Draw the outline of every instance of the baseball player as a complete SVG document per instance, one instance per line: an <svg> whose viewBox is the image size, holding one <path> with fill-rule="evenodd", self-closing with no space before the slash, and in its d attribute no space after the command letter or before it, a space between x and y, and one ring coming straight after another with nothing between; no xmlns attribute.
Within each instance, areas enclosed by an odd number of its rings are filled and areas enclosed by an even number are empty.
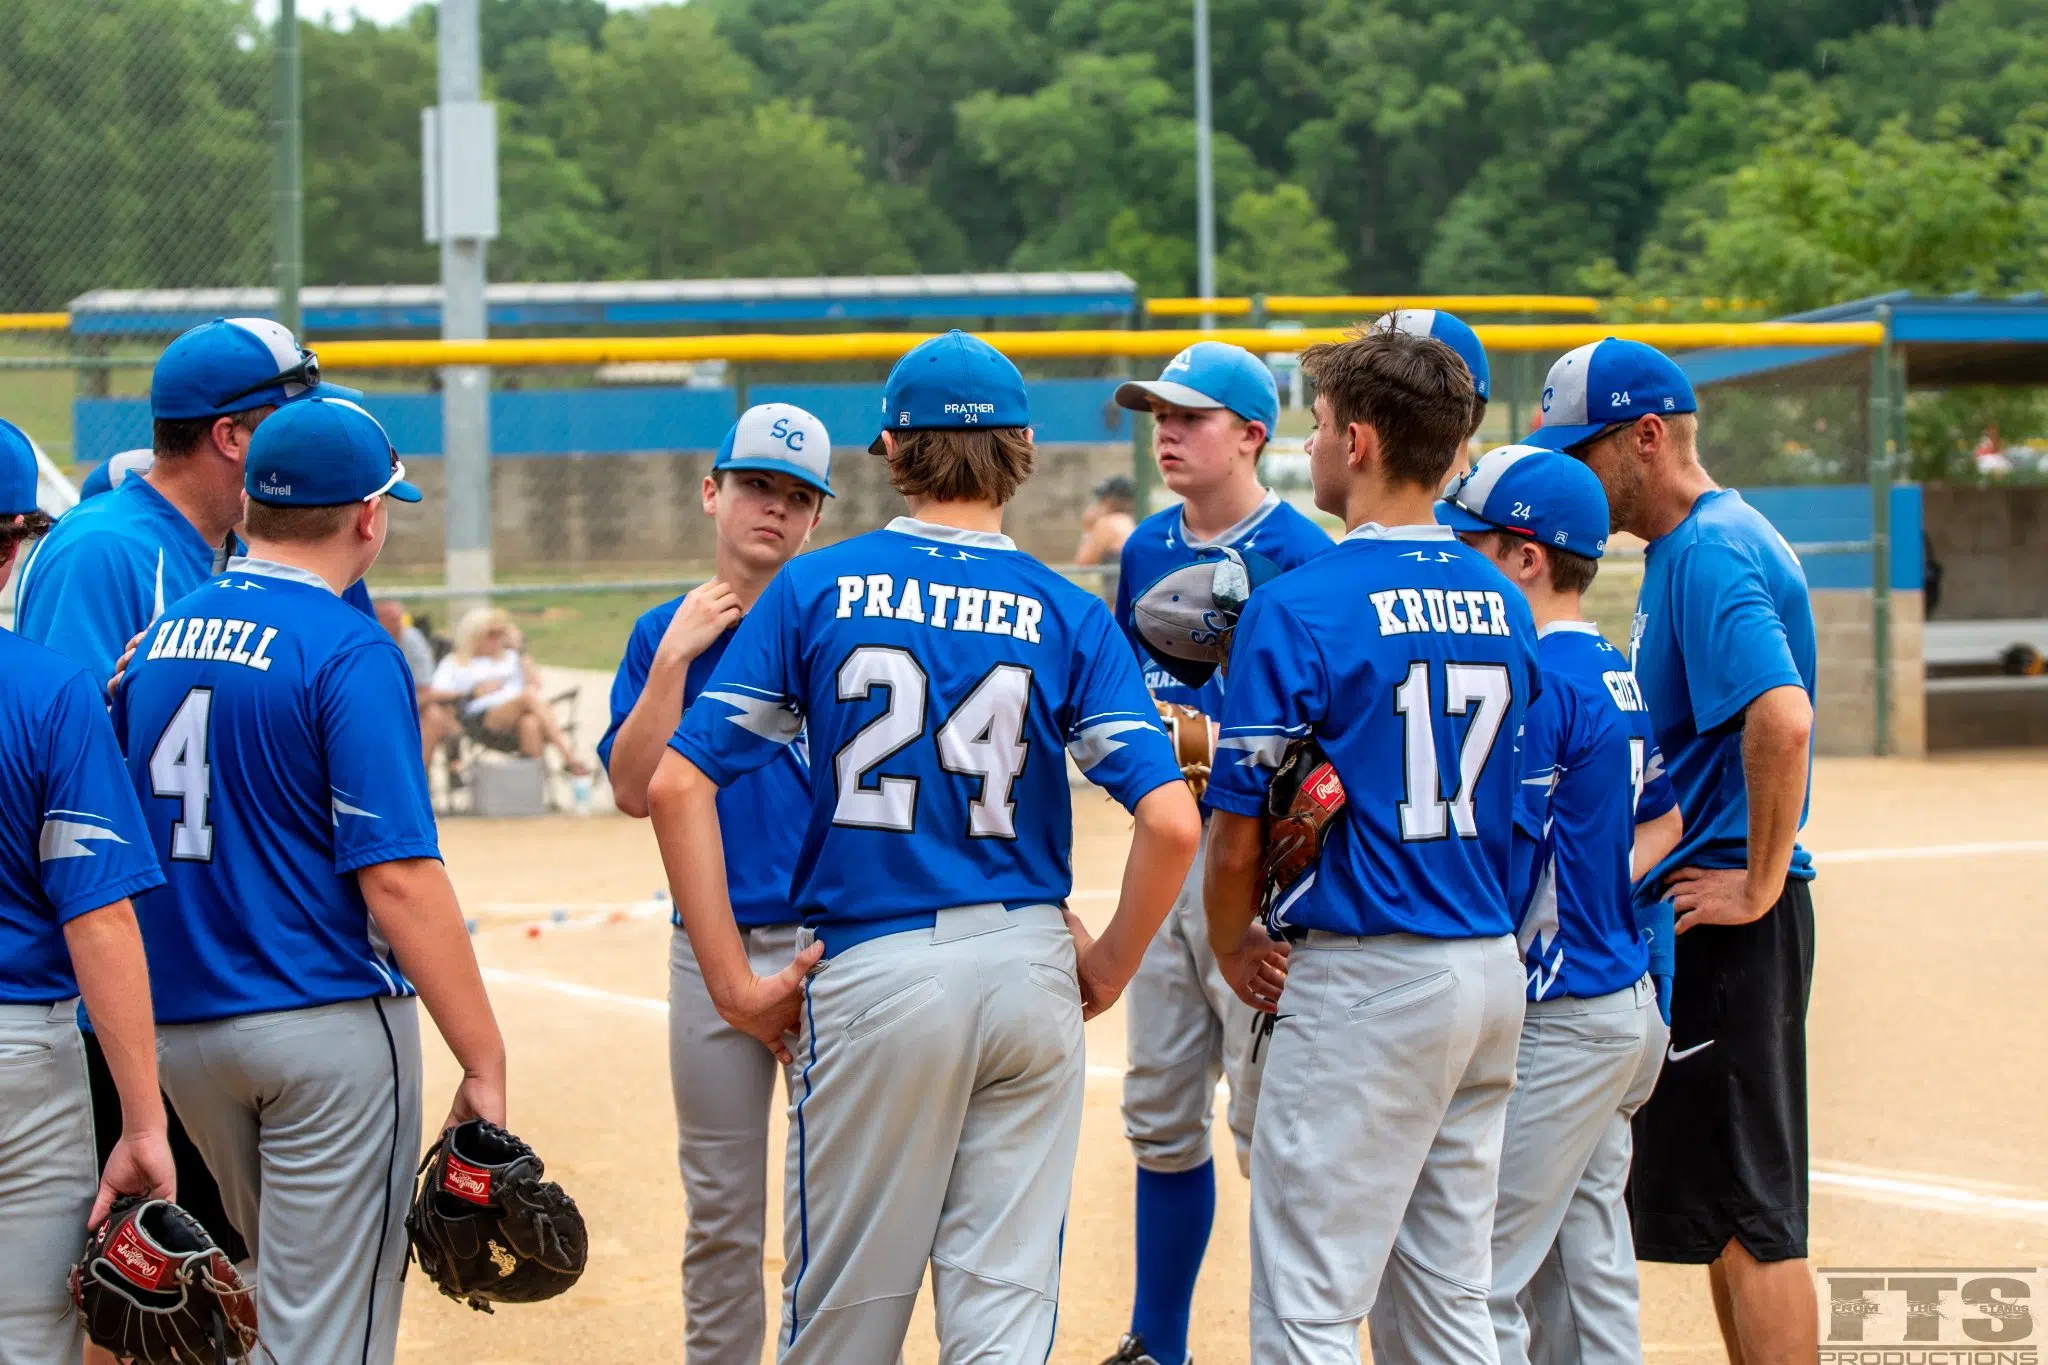
<svg viewBox="0 0 2048 1365"><path fill-rule="evenodd" d="M1532 1324L1520 1303L1576 1202L1587 1204L1584 1217L1626 1228L1624 1189L1629 1162L1629 1121L1656 1084L1667 1036L1632 907L1632 872L1658 862L1677 842L1682 824L1647 709L1625 656L1602 638L1581 607L1608 538L1608 510L1597 479L1569 455L1509 445L1487 454L1438 507L1437 519L1491 559L1528 598L1538 632L1544 692L1525 714L1514 900L1523 913L1518 937L1529 987L1513 1092L1509 1105L1493 1231L1492 1312L1502 1365L1528 1365ZM1574 1244L1563 1248L1562 1281L1578 1312L1543 1329L1568 1331L1582 1361L1640 1362L1634 1257L1590 1256Z"/></svg>
<svg viewBox="0 0 2048 1365"><path fill-rule="evenodd" d="M1130 978L1195 853L1198 819L1130 650L1101 601L1019 551L1000 531L1003 505L1032 467L1026 392L1015 366L985 343L956 331L913 348L893 369L885 388L885 430L874 444L912 515L792 562L772 580L673 739L648 795L672 886L711 997L726 1020L797 1066L788 1151L782 1358L786 1363L884 1361L900 1350L917 1290L929 1265L943 1359L1038 1363L1049 1355L1057 1311L1059 1252L1083 1105L1082 1019L1112 1005ZM728 902L716 791L777 759L803 728L817 768L791 895L806 924L795 962L767 978L752 969ZM1071 886L1071 809L1062 749L1137 817L1120 907L1099 940L1063 911Z"/></svg>
<svg viewBox="0 0 2048 1365"><path fill-rule="evenodd" d="M1490 1227L1525 994L1509 891L1518 732L1539 687L1536 630L1526 601L1487 559L1435 523L1433 503L1470 427L1470 371L1441 341L1375 330L1357 339L1304 352L1303 370L1318 386L1309 458L1317 503L1350 528L1336 548L1252 593L1234 640L1211 804L1205 887L1211 947L1227 980L1249 1005L1273 1011L1256 970L1270 960L1270 933L1293 941L1265 1068L1251 1160L1251 1359L1357 1363L1359 1326L1371 1311L1374 1359L1429 1363L1492 1359ZM1268 787L1291 742L1313 739L1329 757L1349 798L1316 863L1256 925Z"/></svg>
<svg viewBox="0 0 2048 1365"><path fill-rule="evenodd" d="M621 810L638 817L647 814L647 785L688 705L698 697L728 648L739 620L817 526L830 487L830 438L821 420L793 405L774 403L749 408L725 437L700 496L716 527L716 577L688 594L650 609L636 621L611 692L611 725L597 747ZM769 1121L778 1065L768 1050L718 1017L678 915L670 951L670 1063L688 1221L682 1262L686 1357L695 1365L759 1360L767 1317L763 1278ZM810 776L803 746L794 744L718 793L729 899L754 972L770 977L795 957L800 920L789 894L803 828L791 816L810 803ZM796 1094L795 1076L784 1072L785 1095Z"/></svg>
<svg viewBox="0 0 2048 1365"><path fill-rule="evenodd" d="M1467 442L1477 436L1488 408L1490 397L1490 369L1483 345L1471 327L1453 313L1437 309L1396 309L1382 315L1374 324L1375 329L1398 331L1414 335L1432 337L1445 343L1464 361L1472 376L1474 400ZM1466 462L1462 448L1460 458L1454 465L1456 475L1464 474Z"/></svg>
<svg viewBox="0 0 2048 1365"><path fill-rule="evenodd" d="M1548 372L1543 427L1526 441L1572 454L1590 466L1607 492L1611 524L1645 538L1646 566L1633 625L1632 660L1685 821L1682 840L1637 886L1637 909L1655 932L1676 929L1670 1041L1657 1091L1635 1118L1631 1205L1636 1250L1643 1259L1708 1265L1729 1357L1753 1365L1814 1360L1819 1315L1807 1266L1808 1161L1805 1020L1813 969L1812 861L1796 840L1808 803L1816 661L1815 623L1802 567L1780 534L1736 492L1719 488L1699 463L1695 393L1677 364L1647 345L1610 338L1567 353Z"/></svg>
<svg viewBox="0 0 2048 1365"><path fill-rule="evenodd" d="M393 1359L406 1243L403 1225L421 1133L420 1044L414 996L423 999L463 1072L448 1120L505 1121L503 1046L435 840L409 673L397 644L339 594L372 565L388 534L388 499L419 500L381 427L352 401L318 397L286 407L255 432L246 457L249 554L166 609L116 694L114 714L167 883L142 906L159 1027L162 1082L219 1184L228 1212L249 1242L264 1340L278 1360L324 1365Z"/></svg>
<svg viewBox="0 0 2048 1365"><path fill-rule="evenodd" d="M1207 945L1198 860L1134 979L1126 1019L1128 1058L1123 1095L1124 1129L1136 1155L1136 1286L1130 1328L1107 1365L1182 1365L1194 1292L1213 1221L1215 1182L1210 1133L1218 1077L1230 1076L1229 1120L1241 1170L1248 1167L1257 1078L1255 1018L1218 975ZM1279 420L1278 387L1265 364L1240 347L1203 341L1175 356L1157 380L1125 383L1115 394L1118 405L1154 415L1154 453L1164 484L1183 501L1143 520L1123 544L1115 613L1136 649L1133 600L1145 587L1218 546L1261 556L1287 570L1330 548L1328 534L1258 481L1258 461ZM1221 715L1222 679L1192 688L1139 650L1148 688L1158 703L1191 707L1212 721Z"/></svg>
<svg viewBox="0 0 2048 1365"><path fill-rule="evenodd" d="M16 629L83 666L104 695L116 675L125 649L163 610L219 570L239 545L233 533L242 516L242 462L251 433L272 411L316 393L353 394L318 381L318 359L272 319L217 319L189 330L169 344L152 372L151 395L155 457L147 472L129 471L116 489L68 511L23 564L17 583ZM222 1208L218 1191L173 1108L169 1114L169 1140L178 1165L181 1201L233 1259L245 1258L246 1244ZM106 1160L119 1127L119 1099L89 1021L83 1020L100 1158ZM350 600L368 614L372 609L366 590L352 584Z"/></svg>
<svg viewBox="0 0 2048 1365"><path fill-rule="evenodd" d="M174 1198L175 1178L158 1088L147 970L130 898L162 881L94 681L71 660L12 632L0 630L0 1227L5 1227L7 1274L0 1278L0 1360L12 1365L66 1365L80 1358L82 1338L66 1285L88 1222L97 1224L118 1193ZM37 463L32 446L17 427L0 420L0 587L4 587L20 548L52 525L37 504ZM95 1012L122 1106L116 1144L96 1181L93 1124L76 1008L81 992Z"/></svg>

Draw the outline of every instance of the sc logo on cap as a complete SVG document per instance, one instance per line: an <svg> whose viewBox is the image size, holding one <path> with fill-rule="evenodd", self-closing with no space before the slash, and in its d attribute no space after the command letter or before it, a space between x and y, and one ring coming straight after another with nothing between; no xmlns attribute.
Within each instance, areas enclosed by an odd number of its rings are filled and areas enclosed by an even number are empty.
<svg viewBox="0 0 2048 1365"><path fill-rule="evenodd" d="M777 418L770 428L770 435L783 441L787 448L796 452L803 451L805 434L801 428L792 427L787 418Z"/></svg>

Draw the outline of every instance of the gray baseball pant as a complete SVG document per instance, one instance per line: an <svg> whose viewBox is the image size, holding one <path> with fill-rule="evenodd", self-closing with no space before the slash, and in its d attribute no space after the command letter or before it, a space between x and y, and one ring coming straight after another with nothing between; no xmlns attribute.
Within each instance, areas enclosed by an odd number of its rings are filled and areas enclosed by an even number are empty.
<svg viewBox="0 0 2048 1365"><path fill-rule="evenodd" d="M1642 1358L1639 1322L1639 1281L1633 1236L1624 1196L1632 1158L1631 1118L1652 1093L1664 1062L1670 1032L1652 1004L1643 1048L1621 1104L1611 1113L1575 1188L1556 1238L1521 1298L1532 1330L1530 1358L1540 1365L1638 1365Z"/></svg>
<svg viewBox="0 0 2048 1365"><path fill-rule="evenodd" d="M767 1299L764 1277L768 1130L779 1064L763 1044L725 1023L713 1005L686 933L678 927L672 935L669 1004L669 1051L678 1135L678 1154L688 1214L682 1263L686 1359L693 1365L726 1365L759 1360L767 1329ZM742 930L752 970L764 977L785 969L797 953L797 925ZM795 1094L794 1068L785 1075L785 1094Z"/></svg>
<svg viewBox="0 0 2048 1365"><path fill-rule="evenodd" d="M1489 1301L1502 1365L1528 1365L1530 1326L1520 1300L1558 1236L1594 1152L1614 1124L1642 1065L1656 1010L1654 987L1647 976L1624 990L1593 998L1559 997L1528 1004L1516 1065L1516 1087L1509 1102L1493 1231L1493 1282ZM1597 1194L1619 1203L1622 1192L1618 1186Z"/></svg>
<svg viewBox="0 0 2048 1365"><path fill-rule="evenodd" d="M54 1004L0 1005L0 1229L4 1229L6 1276L0 1276L0 1365L76 1365L84 1339L69 1297L68 1275L85 1246L86 1226L98 1185L91 1109L75 998Z"/></svg>
<svg viewBox="0 0 2048 1365"><path fill-rule="evenodd" d="M1127 1060L1122 1106L1125 1132L1141 1168L1168 1175L1191 1170L1212 1159L1211 1131L1218 1078L1227 1076L1231 1087L1227 1113L1241 1174L1249 1174L1252 1136L1264 1050L1254 1031L1258 1015L1227 986L1209 946L1201 886L1206 842L1205 838L1173 907L1152 940L1123 999L1127 1036Z"/></svg>
<svg viewBox="0 0 2048 1365"><path fill-rule="evenodd" d="M827 959L809 977L795 1056L799 1075L786 1156L784 1311L778 1351L786 1365L842 1365L889 1360L900 1352L925 1267L930 1265L941 1365L1040 1365L1049 1353L1057 1317L1060 1247L1081 1123L1085 1067L1074 944L1058 908L985 905L941 911L936 926L868 940Z"/></svg>
<svg viewBox="0 0 2048 1365"><path fill-rule="evenodd" d="M260 1333L272 1357L292 1365L389 1365L395 1354L407 1243L403 1225L420 1150L422 1062L415 1000L375 998L159 1028L161 1082L220 1187L226 1211L251 1248Z"/></svg>
<svg viewBox="0 0 2048 1365"><path fill-rule="evenodd" d="M1447 940L1400 934L1358 938L1312 933L1295 945L1265 1074L1251 1170L1251 1358L1263 1365L1357 1365L1360 1325L1370 1311L1374 1359L1413 1363L1491 1361L1495 1345L1486 1300L1491 1274L1490 1233L1507 1099L1513 1084L1526 985L1513 937Z"/></svg>

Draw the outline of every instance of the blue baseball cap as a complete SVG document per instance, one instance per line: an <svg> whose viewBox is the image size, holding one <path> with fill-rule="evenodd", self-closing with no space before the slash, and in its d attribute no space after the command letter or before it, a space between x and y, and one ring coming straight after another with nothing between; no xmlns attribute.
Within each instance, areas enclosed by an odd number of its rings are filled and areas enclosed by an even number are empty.
<svg viewBox="0 0 2048 1365"><path fill-rule="evenodd" d="M422 500L420 491L404 479L405 471L386 432L373 416L351 400L321 396L290 405L262 422L251 438L245 461L245 491L251 499L273 506L332 506L363 501L381 494L414 504Z"/></svg>
<svg viewBox="0 0 2048 1365"><path fill-rule="evenodd" d="M764 470L790 475L829 496L835 496L829 482L831 439L823 422L810 412L788 403L767 403L748 408L726 434L713 465L714 470Z"/></svg>
<svg viewBox="0 0 2048 1365"><path fill-rule="evenodd" d="M1436 521L1455 530L1475 532L1507 531L1592 560L1601 558L1609 531L1609 507L1600 481L1584 463L1561 452L1520 444L1499 447L1486 453L1436 504Z"/></svg>
<svg viewBox="0 0 2048 1365"><path fill-rule="evenodd" d="M0 418L0 517L10 518L39 510L38 500L40 467L34 446L23 430Z"/></svg>
<svg viewBox="0 0 2048 1365"><path fill-rule="evenodd" d="M1177 407L1197 410L1223 408L1247 422L1260 422L1270 440L1276 432L1280 400L1274 375L1264 363L1244 348L1216 341L1201 341L1183 350L1166 365L1157 381L1126 381L1113 395L1118 406L1137 411L1150 411L1149 399L1156 398Z"/></svg>
<svg viewBox="0 0 2048 1365"><path fill-rule="evenodd" d="M1381 316L1375 324L1375 329L1436 338L1445 343L1462 358L1473 376L1476 396L1481 402L1489 399L1489 367L1485 349L1473 329L1451 312L1432 309L1396 309Z"/></svg>
<svg viewBox="0 0 2048 1365"><path fill-rule="evenodd" d="M1279 565L1264 556L1224 547L1210 547L1197 552L1195 559L1170 570L1139 593L1132 601L1132 626L1145 650L1169 674L1192 689L1202 687L1219 667L1227 667L1232 636L1245 604L1253 590L1279 575Z"/></svg>
<svg viewBox="0 0 2048 1365"><path fill-rule="evenodd" d="M291 331L270 318L218 319L186 330L165 349L154 369L151 386L151 416L157 419L185 419L224 416L262 406L281 406L315 396L360 399L359 391L320 382L318 357L300 345Z"/></svg>
<svg viewBox="0 0 2048 1365"><path fill-rule="evenodd" d="M1664 415L1695 412L1698 404L1691 384L1674 361L1648 344L1610 337L1566 353L1549 369L1541 404L1541 427L1523 438L1521 444L1565 451L1616 424L1630 422L1649 413Z"/></svg>
<svg viewBox="0 0 2048 1365"><path fill-rule="evenodd" d="M103 462L87 474L79 488L79 498L81 502L115 490L132 474L145 474L153 467L154 451L144 448L123 451Z"/></svg>
<svg viewBox="0 0 2048 1365"><path fill-rule="evenodd" d="M1024 382L1015 364L986 342L956 329L916 345L895 364L886 381L883 403L883 428L899 430L1029 426L1029 406ZM869 446L870 453L885 453L879 436Z"/></svg>

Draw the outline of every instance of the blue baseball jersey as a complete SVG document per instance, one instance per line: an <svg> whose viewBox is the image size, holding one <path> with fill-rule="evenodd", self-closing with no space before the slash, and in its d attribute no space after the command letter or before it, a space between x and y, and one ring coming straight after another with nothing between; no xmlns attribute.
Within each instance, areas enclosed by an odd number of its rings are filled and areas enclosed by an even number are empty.
<svg viewBox="0 0 2048 1365"><path fill-rule="evenodd" d="M163 881L111 726L92 678L70 659L11 632L0 629L0 1003L37 1004L61 1002L79 994L62 928L79 916L160 885Z"/></svg>
<svg viewBox="0 0 2048 1365"><path fill-rule="evenodd" d="M1538 847L1523 905L1519 940L1528 974L1528 998L1595 997L1626 989L1648 970L1648 950L1637 930L1632 907L1630 874L1635 825L1664 815L1676 804L1650 717L1626 657L1586 622L1563 621L1542 628L1538 648L1544 691L1525 716L1517 822Z"/></svg>
<svg viewBox="0 0 2048 1365"><path fill-rule="evenodd" d="M378 862L440 857L424 771L412 680L400 649L381 628L308 572L260 560L238 559L223 573L170 607L134 660L113 705L131 776L168 881L139 906L159 1022L191 1022L413 992L376 931L353 873Z"/></svg>
<svg viewBox="0 0 2048 1365"><path fill-rule="evenodd" d="M1203 549L1226 548L1263 555L1284 572L1331 548L1331 539L1316 523L1270 491L1255 510L1236 525L1208 540L1191 540L1187 534L1180 506L1170 507L1139 522L1122 548L1114 617L1140 658L1147 689L1157 700L1194 707L1212 719L1221 719L1224 680L1220 673L1200 688L1189 688L1154 662L1139 642L1132 621L1132 603L1144 590L1169 572L1194 561Z"/></svg>
<svg viewBox="0 0 2048 1365"><path fill-rule="evenodd" d="M1254 591L1237 630L1209 804L1254 819L1264 813L1270 782L1289 740L1313 733L1338 773L1348 799L1316 863L1268 912L1270 930L1313 929L1348 935L1407 933L1442 939L1512 935L1510 856L1518 773L1515 743L1527 708L1540 691L1536 632L1526 600L1482 554L1459 543L1447 527L1366 524L1321 556Z"/></svg>
<svg viewBox="0 0 2048 1365"><path fill-rule="evenodd" d="M1656 900L1666 875L1680 867L1735 868L1747 866L1748 803L1742 760L1742 714L1751 701L1772 687L1797 686L1815 695L1816 636L1806 579L1795 553L1772 525L1733 490L1713 490L1701 496L1680 526L1646 546L1646 566L1633 623L1631 656L1686 824L1681 842L1637 887L1638 899ZM1801 880L1813 877L1810 854L1795 845L1789 876Z"/></svg>
<svg viewBox="0 0 2048 1365"><path fill-rule="evenodd" d="M807 747L801 736L763 766L720 788L717 798L730 900L737 921L743 928L794 923L799 918L791 904L790 887L803 832L790 813L809 809L810 783ZM677 597L642 614L635 623L610 693L611 722L596 748L608 771L617 733L643 692L657 649L683 598ZM682 703L686 709L701 693L738 631L734 626L690 662L685 675Z"/></svg>
<svg viewBox="0 0 2048 1365"><path fill-rule="evenodd" d="M225 549L208 543L186 517L144 478L134 476L112 492L75 507L60 518L21 569L17 588L16 629L59 651L83 667L102 693L127 642L172 604L200 585L225 562Z"/></svg>
<svg viewBox="0 0 2048 1365"><path fill-rule="evenodd" d="M707 687L686 712L671 745L722 787L774 761L806 726L815 776L791 894L806 924L851 924L980 903L1063 904L1071 892L1071 802L1065 754L1126 807L1182 776L1129 648L1103 603L995 534L964 531L902 517L879 530L801 556L782 569L746 617Z"/></svg>

